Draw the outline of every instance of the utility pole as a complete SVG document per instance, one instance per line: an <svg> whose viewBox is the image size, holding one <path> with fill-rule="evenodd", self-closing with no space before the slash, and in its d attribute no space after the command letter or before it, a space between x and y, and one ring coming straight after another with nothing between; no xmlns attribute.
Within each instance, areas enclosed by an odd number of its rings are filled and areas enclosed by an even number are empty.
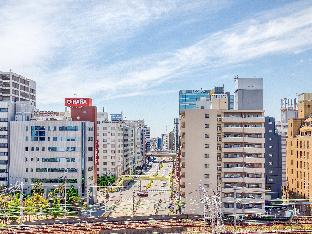
<svg viewBox="0 0 312 234"><path fill-rule="evenodd" d="M20 225L23 225L23 215L24 217L23 212L23 182L21 182L20 185Z"/></svg>
<svg viewBox="0 0 312 234"><path fill-rule="evenodd" d="M135 191L133 191L133 195L132 204L132 216L134 216L135 210Z"/></svg>

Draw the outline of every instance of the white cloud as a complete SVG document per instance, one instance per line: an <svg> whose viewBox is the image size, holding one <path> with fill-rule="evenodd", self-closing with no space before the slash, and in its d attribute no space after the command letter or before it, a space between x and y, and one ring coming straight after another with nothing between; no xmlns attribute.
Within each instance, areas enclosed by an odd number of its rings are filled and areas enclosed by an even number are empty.
<svg viewBox="0 0 312 234"><path fill-rule="evenodd" d="M202 39L187 47L161 54L149 54L127 60L110 63L106 66L99 67L94 61L100 59L111 60L105 56L105 49L112 45L116 46L118 41L130 38L156 21L167 20L170 24L170 16L189 11L195 8L199 9L208 1L185 2L169 1L118 1L92 2L85 4L79 2L63 1L28 1L11 2L0 8L1 19L0 24L0 70L7 70L11 68L15 71L35 79L38 84L38 103L45 103L62 102L63 97L72 95L76 93L82 96L95 96L107 99L146 94L147 90L171 79L201 70L237 64L266 55L281 53L295 53L312 48L312 6L307 2L297 2L278 9L256 15L251 19L232 26L225 30L206 35ZM210 4L210 10L218 9L227 2L217 3L213 0Z"/></svg>

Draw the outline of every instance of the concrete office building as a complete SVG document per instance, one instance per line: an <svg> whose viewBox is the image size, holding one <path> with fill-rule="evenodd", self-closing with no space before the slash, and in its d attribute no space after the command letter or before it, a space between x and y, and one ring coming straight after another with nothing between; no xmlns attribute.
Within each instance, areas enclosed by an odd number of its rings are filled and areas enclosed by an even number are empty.
<svg viewBox="0 0 312 234"><path fill-rule="evenodd" d="M99 151L99 159L97 175L99 176L108 175L114 175L118 177L123 174L132 174L137 172L142 169L145 159L147 144L147 140L149 141L149 127L145 126L143 121L139 120L137 121L133 121L118 119L108 120L108 114L104 112L99 112L98 115L97 124Z"/></svg>
<svg viewBox="0 0 312 234"><path fill-rule="evenodd" d="M0 101L0 185L7 186L9 181L8 176L10 156L10 129L9 124L10 126L10 121L19 120L30 120L31 114L34 110L35 107L29 102L24 102L16 101L18 102L4 101ZM29 113L26 116L25 113Z"/></svg>
<svg viewBox="0 0 312 234"><path fill-rule="evenodd" d="M273 199L282 198L282 163L281 142L281 136L277 132L275 124L275 120L274 117L265 117L265 181L267 193L266 194L269 199Z"/></svg>
<svg viewBox="0 0 312 234"><path fill-rule="evenodd" d="M281 145L282 165L282 186L283 190L286 189L286 143L288 128L288 122L290 119L294 119L298 118L298 114L297 103L296 99L297 98L293 99L283 98L285 99L281 99L281 109L280 107L281 115L281 120L276 122L276 128L278 133L281 137Z"/></svg>
<svg viewBox="0 0 312 234"><path fill-rule="evenodd" d="M228 100L228 94L213 94L204 106L209 109L204 108L187 110L180 114L180 148L177 158L177 163L176 174L180 193L182 200L186 202L184 213L191 214L203 214L203 208L200 200L201 196L199 187L203 186L209 194L220 192L223 212L226 215L238 214L243 215L259 213L264 214L265 192L264 145L265 141L264 136L264 124L263 109L258 110L254 109L248 110L229 110ZM242 85L238 84L241 89L241 93L245 93ZM237 98L245 98L241 95L237 95ZM245 103L244 101L238 100L237 103Z"/></svg>
<svg viewBox="0 0 312 234"><path fill-rule="evenodd" d="M161 139L162 145L161 150L166 151L170 150L169 149L169 134L165 133L167 134L163 134L161 135Z"/></svg>
<svg viewBox="0 0 312 234"><path fill-rule="evenodd" d="M263 79L261 78L237 78L239 77L235 78L235 109L242 110L263 110Z"/></svg>
<svg viewBox="0 0 312 234"><path fill-rule="evenodd" d="M10 124L10 156L9 179L10 184L23 181L25 189L29 192L33 183L38 182L42 182L45 190L49 190L65 182L67 186L73 186L77 188L80 195L84 197L91 198L87 195L89 191L94 200L97 191L92 187L95 183L94 172L94 125L92 122L80 121L54 121L50 120L46 121L30 120L32 121L11 121Z"/></svg>
<svg viewBox="0 0 312 234"><path fill-rule="evenodd" d="M157 138L153 138L155 137L151 138L151 151L157 151Z"/></svg>
<svg viewBox="0 0 312 234"><path fill-rule="evenodd" d="M298 96L298 118L290 119L288 122L288 127L286 157L286 169L287 184L286 188L285 193L286 198L301 198L310 199L312 192L311 179L310 175L312 175L312 156L311 158L312 152L312 117L312 93L303 93ZM301 211L304 213L307 211L303 210ZM310 210L309 213L305 213L310 215Z"/></svg>
<svg viewBox="0 0 312 234"><path fill-rule="evenodd" d="M227 97L226 95L213 95L212 100L212 104L210 109L196 109L186 110L184 113L180 114L180 150L177 156L177 163L179 166L177 169L177 176L179 177L180 193L182 199L186 205L183 212L189 214L202 214L203 210L201 201L201 193L200 186L204 186L209 195L213 195L215 192L220 191L221 179L221 138L222 134L221 123L223 112L228 108ZM224 104L221 106L219 105L220 101Z"/></svg>
<svg viewBox="0 0 312 234"><path fill-rule="evenodd" d="M21 103L28 100L27 105L36 106L36 85L35 81L26 78L10 71L11 72L0 72L0 84L1 88L0 97L0 185L8 186L8 178L9 152L9 122L15 119L16 109L16 102ZM19 106L23 104L18 104Z"/></svg>
<svg viewBox="0 0 312 234"><path fill-rule="evenodd" d="M150 130L150 126L149 128L146 124L143 129L143 136L145 137L142 137L143 142L142 143L144 146L145 144L145 153L148 152L152 151L151 150L151 141Z"/></svg>
<svg viewBox="0 0 312 234"><path fill-rule="evenodd" d="M172 131L170 131L168 135L169 135L169 149L170 151L174 151L175 149L175 134L173 129Z"/></svg>
<svg viewBox="0 0 312 234"><path fill-rule="evenodd" d="M9 157L9 121L11 121L15 119L15 104L11 102L0 102L0 155L0 185L6 186L8 185Z"/></svg>
<svg viewBox="0 0 312 234"><path fill-rule="evenodd" d="M116 122L108 121L107 116L103 113L98 113L97 126L97 130L99 146L99 161L97 174L98 176L109 175L114 175L118 177L123 173L124 139L124 127L122 122Z"/></svg>
<svg viewBox="0 0 312 234"><path fill-rule="evenodd" d="M36 82L32 80L12 72L1 72L0 70L0 84L1 88L0 97L0 101L16 102L17 101L29 101L32 105L36 106Z"/></svg>
<svg viewBox="0 0 312 234"><path fill-rule="evenodd" d="M143 120L126 120L125 123L126 138L128 143L128 155L130 160L128 169L129 168L128 172L132 174L142 169L143 168L141 168L145 161L145 156L146 150L145 152L146 145L144 145L144 129L145 125Z"/></svg>

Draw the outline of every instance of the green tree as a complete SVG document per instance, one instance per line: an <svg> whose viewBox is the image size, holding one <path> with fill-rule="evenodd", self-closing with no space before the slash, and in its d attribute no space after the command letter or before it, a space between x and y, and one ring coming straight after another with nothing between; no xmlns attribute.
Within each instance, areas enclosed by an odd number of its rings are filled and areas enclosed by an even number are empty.
<svg viewBox="0 0 312 234"><path fill-rule="evenodd" d="M43 183L41 182L35 182L35 183L32 188L32 193L35 194L43 195L44 194L44 190Z"/></svg>

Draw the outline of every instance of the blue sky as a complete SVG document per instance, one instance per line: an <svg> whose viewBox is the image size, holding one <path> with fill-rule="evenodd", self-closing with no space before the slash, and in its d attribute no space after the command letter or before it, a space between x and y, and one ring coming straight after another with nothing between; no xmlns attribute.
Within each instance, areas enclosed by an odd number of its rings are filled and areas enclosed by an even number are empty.
<svg viewBox="0 0 312 234"><path fill-rule="evenodd" d="M106 111L113 113L123 112L127 119L144 119L151 127L152 135L156 136L173 126L173 118L178 116L178 89L207 89L224 84L227 90L233 91L233 77L264 77L264 100L266 114L279 117L280 99L284 97L295 97L296 93L312 92L312 58L311 54L312 40L312 1L304 1L235 0L178 1L170 0L152 1L110 0L98 1L0 1L0 70L4 71L11 70L37 81L38 107L43 110L63 110L63 98L72 96L91 97L100 110L104 106Z"/></svg>

